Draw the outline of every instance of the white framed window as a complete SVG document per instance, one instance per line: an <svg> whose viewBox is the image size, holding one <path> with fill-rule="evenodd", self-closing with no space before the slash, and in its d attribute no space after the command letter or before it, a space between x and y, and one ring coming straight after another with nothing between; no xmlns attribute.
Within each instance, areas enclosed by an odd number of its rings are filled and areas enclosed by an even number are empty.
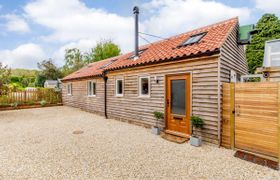
<svg viewBox="0 0 280 180"><path fill-rule="evenodd" d="M148 76L141 76L143 77L139 77L139 96L142 97L150 97L150 77Z"/></svg>
<svg viewBox="0 0 280 180"><path fill-rule="evenodd" d="M94 81L88 81L87 84L87 95L90 96L96 96L96 82Z"/></svg>
<svg viewBox="0 0 280 180"><path fill-rule="evenodd" d="M118 78L116 79L115 88L116 96L119 96L120 97L124 95L124 82L123 78Z"/></svg>
<svg viewBox="0 0 280 180"><path fill-rule="evenodd" d="M67 95L72 95L72 83L68 83L70 84L67 84Z"/></svg>

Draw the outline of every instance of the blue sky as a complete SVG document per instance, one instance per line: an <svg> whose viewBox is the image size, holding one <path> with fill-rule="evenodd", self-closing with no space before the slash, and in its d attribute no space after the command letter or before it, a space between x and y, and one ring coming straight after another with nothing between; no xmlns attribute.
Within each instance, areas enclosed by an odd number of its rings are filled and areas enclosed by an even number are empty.
<svg viewBox="0 0 280 180"><path fill-rule="evenodd" d="M89 51L96 43L103 39L111 39L121 47L123 53L133 50L133 25L132 8L137 4L140 8L140 31L166 37L170 36L233 17L238 16L241 25L255 23L265 12L280 14L280 0L183 0L79 0L0 0L0 62L4 63L13 68L27 68L31 69L36 68L37 62L48 58L52 58L58 66L63 65L64 49L76 47L85 52ZM145 37L151 41L157 40ZM146 42L141 41L142 45Z"/></svg>

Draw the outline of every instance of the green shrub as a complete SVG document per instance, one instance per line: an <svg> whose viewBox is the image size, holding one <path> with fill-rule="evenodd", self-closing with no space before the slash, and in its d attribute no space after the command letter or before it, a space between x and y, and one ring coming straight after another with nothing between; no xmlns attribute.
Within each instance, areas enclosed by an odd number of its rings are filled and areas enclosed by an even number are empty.
<svg viewBox="0 0 280 180"><path fill-rule="evenodd" d="M25 104L30 105L34 105L35 104L34 101L29 101Z"/></svg>
<svg viewBox="0 0 280 180"><path fill-rule="evenodd" d="M44 100L42 100L41 102L40 100L40 105L43 107L48 103Z"/></svg>
<svg viewBox="0 0 280 180"><path fill-rule="evenodd" d="M18 102L13 102L15 103L11 103L10 106L16 109L20 103Z"/></svg>
<svg viewBox="0 0 280 180"><path fill-rule="evenodd" d="M156 126L158 126L158 122L159 120L164 118L164 114L163 113L158 111L154 111L153 113L155 118L157 119L156 124Z"/></svg>
<svg viewBox="0 0 280 180"><path fill-rule="evenodd" d="M202 129L204 125L204 123L203 119L199 118L201 117L195 116L191 116L191 123L193 127L197 128Z"/></svg>
<svg viewBox="0 0 280 180"><path fill-rule="evenodd" d="M202 129L204 125L204 123L203 119L199 118L201 117L195 116L191 116L192 131L192 136L197 137L196 131L194 134L194 129L193 129L195 126L196 130L198 129Z"/></svg>
<svg viewBox="0 0 280 180"><path fill-rule="evenodd" d="M163 119L164 114L162 112L154 111L153 113L155 118L158 120L161 119Z"/></svg>

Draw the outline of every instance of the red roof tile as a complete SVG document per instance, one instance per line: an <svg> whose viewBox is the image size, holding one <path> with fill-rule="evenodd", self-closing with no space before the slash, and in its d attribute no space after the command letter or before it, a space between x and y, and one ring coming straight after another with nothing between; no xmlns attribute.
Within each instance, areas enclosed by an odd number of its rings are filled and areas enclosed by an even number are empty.
<svg viewBox="0 0 280 180"><path fill-rule="evenodd" d="M85 67L69 75L62 80L76 79L101 75L104 71L108 71L118 69L136 66L159 62L176 59L184 57L190 57L198 55L202 55L206 53L218 52L228 34L238 23L238 18L233 18L228 20L204 27L185 33L163 40L159 41L146 45L140 47L140 50L146 49L140 56L136 61L129 57L133 56L133 52L132 52L98 62L92 63ZM205 36L198 43L186 46L178 47L180 45L191 36L197 34L202 33L207 32ZM111 60L117 60L111 63L110 64ZM108 65L105 67L101 66Z"/></svg>

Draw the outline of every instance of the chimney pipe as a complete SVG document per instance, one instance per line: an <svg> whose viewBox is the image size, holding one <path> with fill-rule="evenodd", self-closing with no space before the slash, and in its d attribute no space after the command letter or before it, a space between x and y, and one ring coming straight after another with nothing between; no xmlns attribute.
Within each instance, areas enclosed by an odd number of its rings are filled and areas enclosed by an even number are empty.
<svg viewBox="0 0 280 180"><path fill-rule="evenodd" d="M138 24L138 19L139 9L136 5L133 9L133 12L135 16L135 53L134 51L135 55L135 58L138 58L139 56L139 39L138 35L139 37L138 31L139 33L138 27L139 29Z"/></svg>

